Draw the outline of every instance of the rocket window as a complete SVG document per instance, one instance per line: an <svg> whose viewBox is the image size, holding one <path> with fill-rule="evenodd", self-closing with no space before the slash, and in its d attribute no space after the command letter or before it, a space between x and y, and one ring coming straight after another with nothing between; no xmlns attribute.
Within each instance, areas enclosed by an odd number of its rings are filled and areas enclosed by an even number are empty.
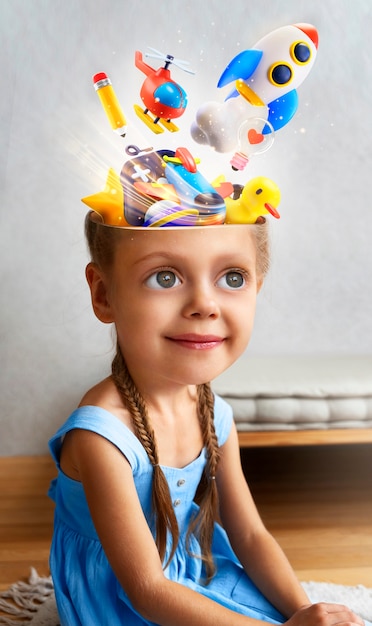
<svg viewBox="0 0 372 626"><path fill-rule="evenodd" d="M270 82L274 85L279 87L287 85L292 80L293 74L291 67L287 63L283 62L279 62L272 65L269 69L268 74L268 78Z"/></svg>
<svg viewBox="0 0 372 626"><path fill-rule="evenodd" d="M301 41L297 41L292 44L290 49L290 53L293 60L296 64L300 65L304 65L310 62L312 56L312 52L310 46L305 42Z"/></svg>

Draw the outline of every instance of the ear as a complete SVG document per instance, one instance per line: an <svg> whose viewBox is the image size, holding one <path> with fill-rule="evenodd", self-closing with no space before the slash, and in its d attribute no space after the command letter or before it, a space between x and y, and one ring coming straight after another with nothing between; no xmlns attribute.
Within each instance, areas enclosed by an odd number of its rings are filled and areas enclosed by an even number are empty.
<svg viewBox="0 0 372 626"><path fill-rule="evenodd" d="M90 289L92 305L96 317L103 323L110 323L114 321L108 296L107 282L103 273L95 263L89 263L86 268L86 278Z"/></svg>

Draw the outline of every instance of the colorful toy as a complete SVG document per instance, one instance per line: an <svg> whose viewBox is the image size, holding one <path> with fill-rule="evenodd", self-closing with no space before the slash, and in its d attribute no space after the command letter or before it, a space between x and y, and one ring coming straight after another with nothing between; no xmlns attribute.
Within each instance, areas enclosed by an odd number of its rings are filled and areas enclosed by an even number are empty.
<svg viewBox="0 0 372 626"><path fill-rule="evenodd" d="M228 224L250 224L264 221L264 216L270 214L277 218L281 217L276 208L280 201L280 192L276 184L266 177L256 177L244 185L234 185L221 176L211 183L197 170L197 161L186 148L180 147L175 151L146 149L142 150L131 144L125 151L132 157L125 162L119 177L113 169L109 170L105 187L102 191L81 200L100 216L104 224L113 226L130 227L201 226Z"/></svg>
<svg viewBox="0 0 372 626"><path fill-rule="evenodd" d="M230 224L256 223L262 221L264 216L270 214L279 220L280 216L277 210L281 195L278 186L269 178L263 176L259 176L252 179L243 186L239 185L234 185L234 197L225 197L226 211L225 223Z"/></svg>
<svg viewBox="0 0 372 626"><path fill-rule="evenodd" d="M127 127L125 116L122 110L116 95L111 82L106 73L101 72L94 75L93 78L94 87L113 130L121 136L125 138Z"/></svg>
<svg viewBox="0 0 372 626"><path fill-rule="evenodd" d="M235 88L228 98L240 95L253 105L260 106L264 103L268 109L268 120L272 125L274 130L278 130L290 121L297 110L298 100L296 89L308 75L314 63L318 44L318 33L312 25L306 24L297 24L280 28L267 35L256 44L253 49L244 51L237 55L228 65L222 74L218 82L218 87L222 87L235 80Z"/></svg>
<svg viewBox="0 0 372 626"><path fill-rule="evenodd" d="M197 162L186 148L178 148L175 152L170 150L147 150L141 151L135 146L129 146L126 151L133 157L124 163L120 177L110 168L104 190L81 200L99 214L105 224L117 226L138 226L149 227L215 225L224 223L226 209L224 200L219 190L225 194L233 189L230 183L212 186L197 169Z"/></svg>
<svg viewBox="0 0 372 626"><path fill-rule="evenodd" d="M318 44L318 33L314 26L307 24L297 24L279 28L263 38L251 49L242 52L232 59L222 74L217 86L221 88L233 82L235 87L228 95L224 103L208 102L201 106L197 112L195 121L191 128L191 136L199 143L209 145L219 152L237 151L238 135L245 123L244 133L247 137L251 130L256 132L256 144L249 143L257 146L265 140L265 135L271 135L289 122L297 111L298 103L297 88L309 73L315 61ZM238 149L246 158L239 169L242 169L250 156ZM261 119L261 128L257 128L257 119ZM252 147L251 154L256 152Z"/></svg>
<svg viewBox="0 0 372 626"><path fill-rule="evenodd" d="M86 204L101 217L103 223L112 226L127 226L129 225L125 218L123 210L124 206L124 196L120 178L113 168L110 168L108 172L104 190L81 199Z"/></svg>
<svg viewBox="0 0 372 626"><path fill-rule="evenodd" d="M245 185L233 184L221 176L211 183L200 173L197 166L198 162L186 148L180 147L175 150L157 150L130 145L125 149L130 159L123 164L120 176L111 168L108 173L105 189L82 200L99 215L104 224L121 227L170 227L260 223L269 215L280 218L277 207L280 202L280 190L272 180L261 176L248 181ZM235 170L242 170L251 156L268 150L273 143L275 132L287 124L296 112L298 101L296 89L306 77L314 63L318 44L318 32L310 24L297 24L277 29L259 41L253 49L241 52L228 65L217 82L220 89L233 82L235 86L223 103L207 102L199 108L191 133L196 142L208 144L218 152L236 151L230 163ZM135 52L135 64L146 76L141 91L141 98L146 108L142 110L138 105L133 105L137 114L154 133L161 133L165 127L172 132L179 129L170 121L182 115L187 104L186 92L170 77L169 65L173 64L193 74L184 66L187 62L151 49L154 54L148 56L164 60L164 66L157 70L144 63L141 52ZM101 72L93 77L96 90L113 128L123 130L125 120L107 75Z"/></svg>
<svg viewBox="0 0 372 626"><path fill-rule="evenodd" d="M180 117L184 112L187 105L187 95L183 88L171 78L171 74L168 68L172 64L185 71L193 74L193 71L184 67L188 62L176 59L171 55L165 55L155 49L150 48L154 54L146 54L147 57L158 58L164 61L164 66L156 70L144 62L141 51L136 51L135 56L135 65L139 69L147 76L141 87L140 96L145 106L144 110L138 105L134 104L134 109L136 113L140 118L153 132L158 134L163 132L163 128L160 125L172 132L180 130L171 120ZM150 114L154 114L154 119Z"/></svg>

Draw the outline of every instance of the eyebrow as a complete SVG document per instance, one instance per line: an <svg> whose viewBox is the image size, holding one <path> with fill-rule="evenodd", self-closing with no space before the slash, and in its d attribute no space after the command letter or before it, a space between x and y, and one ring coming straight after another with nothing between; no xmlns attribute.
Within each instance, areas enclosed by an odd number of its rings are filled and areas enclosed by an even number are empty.
<svg viewBox="0 0 372 626"><path fill-rule="evenodd" d="M134 265L137 265L150 260L162 259L169 260L174 260L175 258L175 254L171 254L166 252L167 251L156 251L158 252L153 252L146 254L140 258L135 261ZM185 257L180 257L183 258Z"/></svg>
<svg viewBox="0 0 372 626"><path fill-rule="evenodd" d="M170 263L189 261L191 256L187 255L180 255L176 252L169 253L166 251L157 251L155 252L151 252L143 256L135 261L134 265L139 265L142 263L149 261L169 262ZM243 265L254 261L251 257L228 251L230 252L223 252L218 257L218 261L223 264L234 266L238 265Z"/></svg>

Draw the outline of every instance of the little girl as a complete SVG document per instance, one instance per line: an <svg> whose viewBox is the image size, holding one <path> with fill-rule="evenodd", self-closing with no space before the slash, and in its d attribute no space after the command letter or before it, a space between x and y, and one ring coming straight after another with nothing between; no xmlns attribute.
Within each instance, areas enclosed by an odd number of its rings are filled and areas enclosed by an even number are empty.
<svg viewBox="0 0 372 626"><path fill-rule="evenodd" d="M51 440L50 447L59 471L50 493L56 503L55 527L50 560L61 626L137 626L154 623L163 626L246 626L265 622L295 626L363 624L362 620L344 606L323 603L311 605L281 549L265 528L255 506L241 468L238 440L230 406L212 393L209 382L231 365L246 349L252 330L257 295L268 267L267 224L222 225L220 196L209 189L196 170L189 154L182 151L161 170L164 179L148 175L150 186L144 194L143 181L138 184L139 164L132 161L123 178L125 217L121 198L120 227L109 226L101 220L107 204L90 200L96 210L86 217L86 233L91 255L86 271L94 312L101 322L115 325L118 344L111 375L88 391L73 414ZM129 213L135 204L134 218L141 225L149 219L169 225L169 214L174 216L173 228L134 226ZM160 199L173 186L172 201ZM179 225L194 220L194 226Z"/></svg>

